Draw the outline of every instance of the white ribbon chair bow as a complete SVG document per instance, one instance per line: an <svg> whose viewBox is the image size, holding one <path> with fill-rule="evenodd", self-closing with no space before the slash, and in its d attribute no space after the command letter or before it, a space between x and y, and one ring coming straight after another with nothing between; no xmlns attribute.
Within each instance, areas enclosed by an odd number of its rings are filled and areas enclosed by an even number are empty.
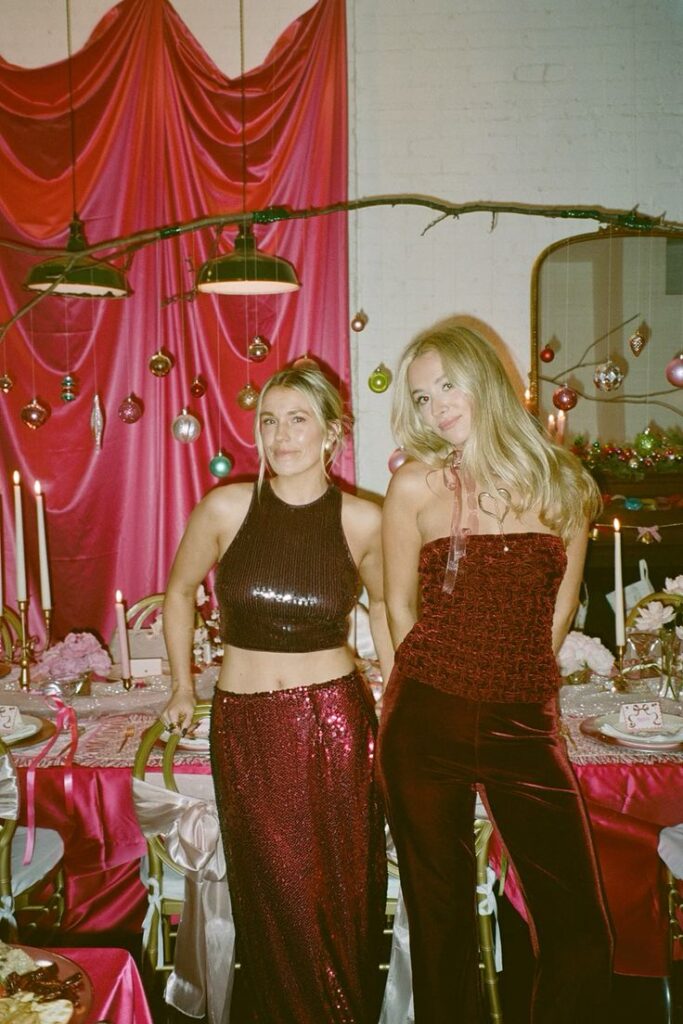
<svg viewBox="0 0 683 1024"><path fill-rule="evenodd" d="M9 754L0 754L0 819L4 821L16 821L19 813L19 797L16 771ZM14 914L14 900L11 894L0 898L0 921L7 921L12 929L17 929L17 923Z"/></svg>
<svg viewBox="0 0 683 1024"><path fill-rule="evenodd" d="M133 778L134 805L141 829L146 837L164 835L167 853L184 873L184 904L176 938L175 963L165 989L165 1001L190 1017L208 1016L209 1024L227 1024L234 977L235 951L235 931L219 824L215 802L185 795ZM143 928L150 928L154 908L153 899Z"/></svg>

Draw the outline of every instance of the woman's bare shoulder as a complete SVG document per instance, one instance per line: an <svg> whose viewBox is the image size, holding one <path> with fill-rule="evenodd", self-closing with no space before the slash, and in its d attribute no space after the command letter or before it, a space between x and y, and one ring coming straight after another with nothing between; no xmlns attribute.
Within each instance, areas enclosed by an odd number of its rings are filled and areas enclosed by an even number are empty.
<svg viewBox="0 0 683 1024"><path fill-rule="evenodd" d="M382 507L380 497L375 500L355 495L342 491L342 515L345 526L350 526L355 529L361 529L367 531L378 529L381 522Z"/></svg>
<svg viewBox="0 0 683 1024"><path fill-rule="evenodd" d="M419 505L428 501L443 484L443 479L441 471L420 461L410 460L402 465L395 471L389 484L387 496L393 500L409 501L413 505Z"/></svg>
<svg viewBox="0 0 683 1024"><path fill-rule="evenodd" d="M237 482L232 484L219 486L211 490L199 503L195 508L194 517L206 522L217 521L224 525L237 521L240 522L246 516L253 494L254 484L247 482Z"/></svg>

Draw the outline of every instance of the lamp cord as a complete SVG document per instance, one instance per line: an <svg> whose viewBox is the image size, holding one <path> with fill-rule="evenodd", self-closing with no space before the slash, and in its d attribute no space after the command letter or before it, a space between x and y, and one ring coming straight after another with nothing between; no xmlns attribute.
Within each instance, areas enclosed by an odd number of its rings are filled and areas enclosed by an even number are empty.
<svg viewBox="0 0 683 1024"><path fill-rule="evenodd" d="M239 33L240 55L240 106L241 132L242 212L246 213L247 170L246 147L246 102L244 77L245 71L244 13L243 0L239 0Z"/></svg>
<svg viewBox="0 0 683 1024"><path fill-rule="evenodd" d="M65 0L66 12L67 44L67 73L69 104L70 157L71 161L72 205L75 220L77 218L76 179L75 121L73 90L72 51L72 40L71 7L70 0Z"/></svg>

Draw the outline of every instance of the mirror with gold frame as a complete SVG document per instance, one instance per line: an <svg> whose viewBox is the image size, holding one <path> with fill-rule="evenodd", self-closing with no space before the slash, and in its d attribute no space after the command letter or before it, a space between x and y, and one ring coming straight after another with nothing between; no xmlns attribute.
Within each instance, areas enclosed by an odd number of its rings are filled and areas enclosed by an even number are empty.
<svg viewBox="0 0 683 1024"><path fill-rule="evenodd" d="M597 441L624 445L648 430L683 440L683 388L671 384L666 372L683 350L683 238L662 231L638 232L606 228L593 233L573 236L555 243L540 253L533 268L531 303L532 340L529 404L541 421L555 431L559 417L566 444L580 436L588 443ZM576 395L576 405L568 407Z"/></svg>

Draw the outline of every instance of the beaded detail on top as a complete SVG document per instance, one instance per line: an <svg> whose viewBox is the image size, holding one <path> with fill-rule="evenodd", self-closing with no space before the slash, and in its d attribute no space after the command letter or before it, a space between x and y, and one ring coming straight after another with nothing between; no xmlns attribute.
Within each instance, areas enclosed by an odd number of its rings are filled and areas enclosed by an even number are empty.
<svg viewBox="0 0 683 1024"><path fill-rule="evenodd" d="M505 702L542 701L556 692L561 680L552 648L552 623L557 592L567 566L564 545L560 537L538 533L507 533L505 539L508 550L503 552L500 535L479 534L469 536L466 555L460 562L456 585L452 594L443 593L444 568L449 553L450 537L440 538L423 545L419 566L421 601L421 616L402 642L396 654L396 663L402 673L426 684L474 700Z"/></svg>
<svg viewBox="0 0 683 1024"><path fill-rule="evenodd" d="M308 652L344 646L347 640L349 615L355 604L359 590L359 576L344 535L341 519L342 495L332 484L321 497L305 506L289 505L276 496L268 481L264 481L259 495L255 489L248 512L237 534L218 564L215 588L221 615L221 634L224 642L244 649L281 652Z"/></svg>

